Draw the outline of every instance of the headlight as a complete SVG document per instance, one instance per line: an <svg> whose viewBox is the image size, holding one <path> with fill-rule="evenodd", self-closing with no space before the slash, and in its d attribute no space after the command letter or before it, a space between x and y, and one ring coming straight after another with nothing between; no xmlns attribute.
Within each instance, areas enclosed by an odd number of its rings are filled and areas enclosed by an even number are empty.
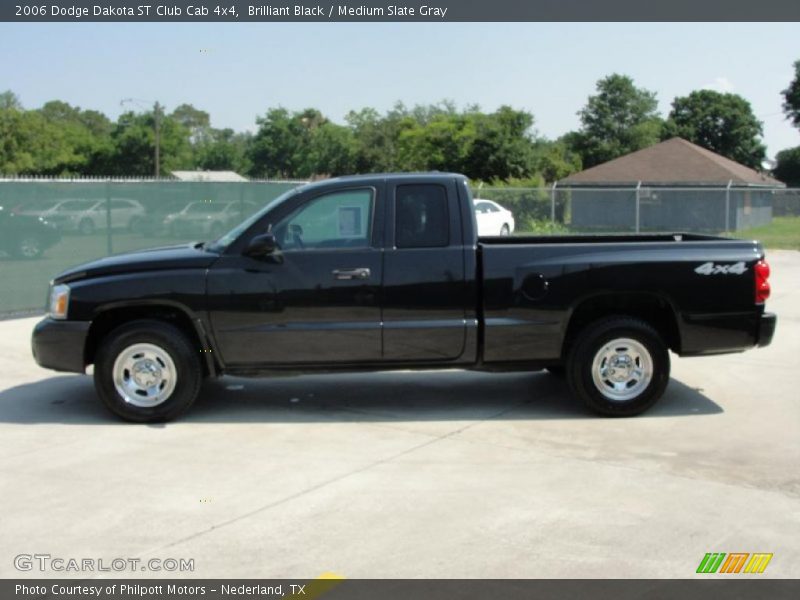
<svg viewBox="0 0 800 600"><path fill-rule="evenodd" d="M64 284L60 284L51 287L50 297L48 311L49 316L54 319L62 320L67 318L68 307L69 303L70 290L68 286Z"/></svg>

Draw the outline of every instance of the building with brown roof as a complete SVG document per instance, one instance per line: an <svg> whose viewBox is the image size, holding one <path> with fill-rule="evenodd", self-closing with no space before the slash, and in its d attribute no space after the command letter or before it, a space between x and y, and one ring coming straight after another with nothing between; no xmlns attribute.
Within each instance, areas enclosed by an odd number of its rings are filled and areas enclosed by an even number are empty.
<svg viewBox="0 0 800 600"><path fill-rule="evenodd" d="M571 189L571 221L573 227L591 229L682 230L726 231L750 227L770 222L772 217L772 198L774 190L784 188L784 184L769 176L680 138L668 140L571 175L560 181L558 187Z"/></svg>

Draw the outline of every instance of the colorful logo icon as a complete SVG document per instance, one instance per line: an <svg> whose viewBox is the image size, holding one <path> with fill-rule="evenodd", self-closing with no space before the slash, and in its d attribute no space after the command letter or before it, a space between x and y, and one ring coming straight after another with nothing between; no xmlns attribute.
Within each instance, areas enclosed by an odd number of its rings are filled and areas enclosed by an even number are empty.
<svg viewBox="0 0 800 600"><path fill-rule="evenodd" d="M737 574L741 573L752 574L758 574L763 573L773 557L773 553L706 553L695 572L705 574L714 573Z"/></svg>

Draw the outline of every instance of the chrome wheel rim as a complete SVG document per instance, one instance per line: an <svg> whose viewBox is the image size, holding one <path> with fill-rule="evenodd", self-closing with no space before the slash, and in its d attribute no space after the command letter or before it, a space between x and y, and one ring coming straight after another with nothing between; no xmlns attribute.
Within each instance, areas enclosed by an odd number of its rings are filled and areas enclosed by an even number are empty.
<svg viewBox="0 0 800 600"><path fill-rule="evenodd" d="M113 381L117 392L124 401L135 406L146 408L157 406L166 401L174 391L177 380L177 372L174 362L168 352L162 348L153 344L139 343L129 346L118 355L113 367Z"/></svg>
<svg viewBox="0 0 800 600"><path fill-rule="evenodd" d="M601 347L595 355L592 365L592 379L599 392L606 398L612 401L622 402L634 399L646 389L653 377L653 363L652 356L644 345L634 339L626 338L618 338L608 342Z"/></svg>

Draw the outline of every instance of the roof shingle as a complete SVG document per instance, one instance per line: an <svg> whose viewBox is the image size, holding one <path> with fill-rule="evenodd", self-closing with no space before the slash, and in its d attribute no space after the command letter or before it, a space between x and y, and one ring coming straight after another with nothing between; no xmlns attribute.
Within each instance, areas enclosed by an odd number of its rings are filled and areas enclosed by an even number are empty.
<svg viewBox="0 0 800 600"><path fill-rule="evenodd" d="M783 183L765 174L761 173L681 138L676 137L563 178L558 184L567 185L589 185L593 184L606 186L611 184L634 185L639 182L649 185L726 185L731 182L735 185L751 185L777 187L785 187Z"/></svg>

